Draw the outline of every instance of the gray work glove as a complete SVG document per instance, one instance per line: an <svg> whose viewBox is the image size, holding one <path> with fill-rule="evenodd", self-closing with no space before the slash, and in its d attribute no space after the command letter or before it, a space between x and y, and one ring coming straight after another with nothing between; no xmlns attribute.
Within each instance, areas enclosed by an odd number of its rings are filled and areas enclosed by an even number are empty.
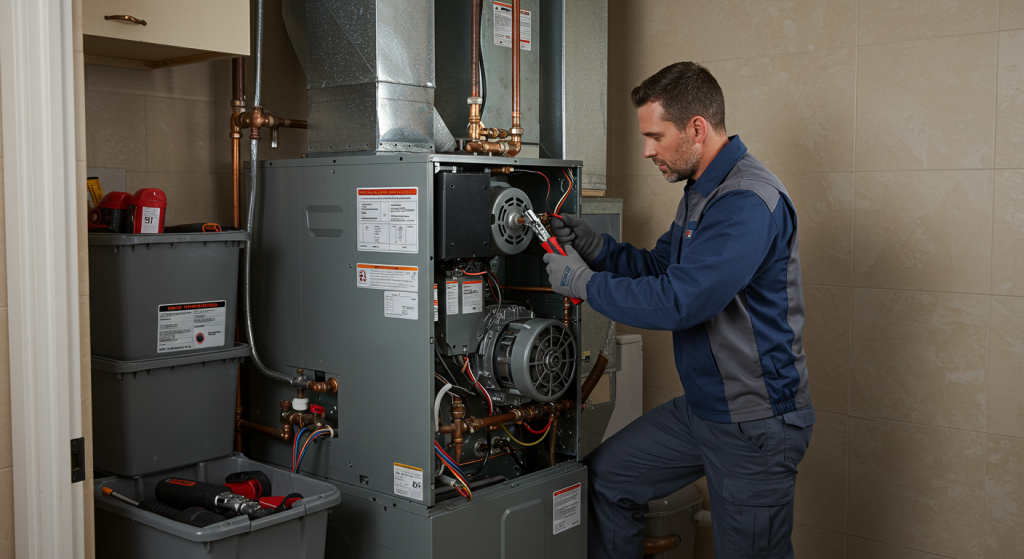
<svg viewBox="0 0 1024 559"><path fill-rule="evenodd" d="M564 247L571 243L585 261L592 261L599 256L604 244L603 237L595 232L583 219L567 214L557 217L552 213L550 220L551 230L560 245Z"/></svg>
<svg viewBox="0 0 1024 559"><path fill-rule="evenodd" d="M544 256L544 260L547 265L547 271L552 288L557 293L564 296L587 300L587 284L594 273L586 264L574 248L570 245L562 245L567 255L563 256L557 253L549 253Z"/></svg>

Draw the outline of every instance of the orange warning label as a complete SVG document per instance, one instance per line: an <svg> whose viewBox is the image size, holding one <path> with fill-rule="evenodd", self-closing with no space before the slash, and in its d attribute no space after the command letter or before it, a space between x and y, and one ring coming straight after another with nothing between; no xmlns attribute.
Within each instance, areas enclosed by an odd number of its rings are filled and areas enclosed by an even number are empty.
<svg viewBox="0 0 1024 559"><path fill-rule="evenodd" d="M383 265L362 263L356 265L357 281L357 287L361 288L400 291L418 291L418 268L414 266Z"/></svg>

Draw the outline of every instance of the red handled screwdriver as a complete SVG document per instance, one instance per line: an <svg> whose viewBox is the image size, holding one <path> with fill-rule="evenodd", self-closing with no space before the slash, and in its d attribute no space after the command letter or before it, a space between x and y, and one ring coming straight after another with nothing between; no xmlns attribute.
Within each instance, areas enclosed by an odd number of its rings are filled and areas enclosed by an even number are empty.
<svg viewBox="0 0 1024 559"><path fill-rule="evenodd" d="M548 253L556 253L565 256L566 252L558 243L556 238L550 235L537 215L531 209L526 209L524 218L526 223L534 232L537 235L542 247ZM569 298L576 305L582 304L583 300L576 298Z"/></svg>

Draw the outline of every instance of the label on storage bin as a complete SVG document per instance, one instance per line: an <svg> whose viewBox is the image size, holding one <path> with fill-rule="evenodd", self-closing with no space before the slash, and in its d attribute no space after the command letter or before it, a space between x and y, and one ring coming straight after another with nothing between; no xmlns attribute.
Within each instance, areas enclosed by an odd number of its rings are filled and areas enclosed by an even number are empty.
<svg viewBox="0 0 1024 559"><path fill-rule="evenodd" d="M212 347L220 347L225 345L226 301L202 302L158 305L158 353L162 353Z"/></svg>
<svg viewBox="0 0 1024 559"><path fill-rule="evenodd" d="M495 45L507 48L512 48L512 5L508 2L493 2L494 13L493 18L493 41ZM532 51L531 26L532 15L530 10L520 8L520 50Z"/></svg>
<svg viewBox="0 0 1024 559"><path fill-rule="evenodd" d="M581 524L581 484L575 484L575 485L553 492L553 534L557 535L562 532Z"/></svg>
<svg viewBox="0 0 1024 559"><path fill-rule="evenodd" d="M417 225L418 221L418 187L404 187L400 188L357 188L358 224L357 247L359 251L418 253Z"/></svg>
<svg viewBox="0 0 1024 559"><path fill-rule="evenodd" d="M423 500L423 470L419 468L398 463L393 463L394 467L394 493L399 496L405 497L416 500Z"/></svg>

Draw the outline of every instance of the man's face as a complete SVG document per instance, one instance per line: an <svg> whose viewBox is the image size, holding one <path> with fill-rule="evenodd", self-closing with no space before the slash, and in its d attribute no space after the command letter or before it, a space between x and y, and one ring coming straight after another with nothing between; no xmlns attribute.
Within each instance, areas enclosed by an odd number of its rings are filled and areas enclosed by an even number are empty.
<svg viewBox="0 0 1024 559"><path fill-rule="evenodd" d="M689 179L696 173L702 152L701 146L694 141L693 125L688 125L686 130L681 130L674 124L665 119L664 111L660 102L650 102L638 108L638 115L641 132L645 137L644 157L653 160L668 182L673 183Z"/></svg>

